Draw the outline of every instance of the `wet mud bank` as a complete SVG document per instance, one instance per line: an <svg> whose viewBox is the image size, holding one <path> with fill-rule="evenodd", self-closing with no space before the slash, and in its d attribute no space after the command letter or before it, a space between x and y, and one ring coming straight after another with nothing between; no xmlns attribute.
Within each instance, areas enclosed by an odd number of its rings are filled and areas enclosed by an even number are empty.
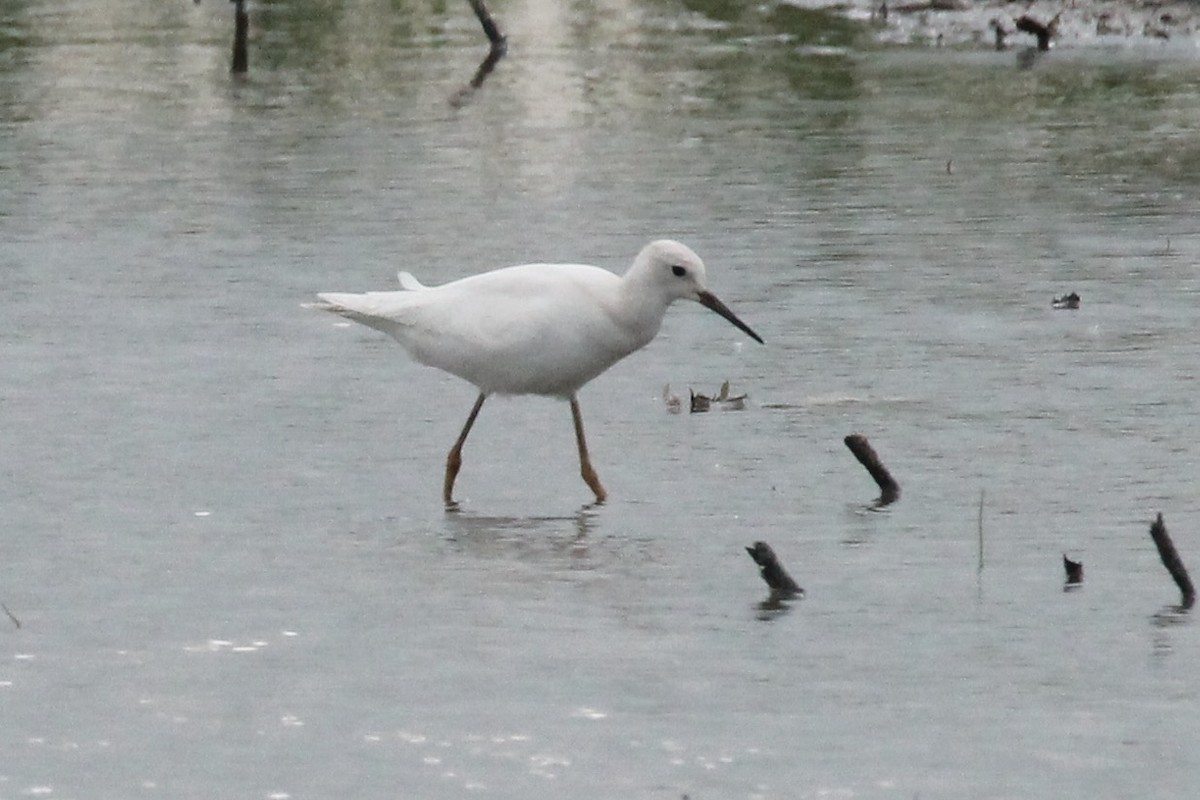
<svg viewBox="0 0 1200 800"><path fill-rule="evenodd" d="M838 10L852 18L869 23L880 41L902 44L963 45L972 43L990 47L1038 47L1039 41L1045 46L1116 46L1130 43L1161 44L1166 42L1196 44L1200 21L1197 5L1185 2L1156 2L1152 0L1079 0L1075 2L1022 2L950 0L919 0L907 2L857 0L853 3L825 4L825 8Z"/></svg>

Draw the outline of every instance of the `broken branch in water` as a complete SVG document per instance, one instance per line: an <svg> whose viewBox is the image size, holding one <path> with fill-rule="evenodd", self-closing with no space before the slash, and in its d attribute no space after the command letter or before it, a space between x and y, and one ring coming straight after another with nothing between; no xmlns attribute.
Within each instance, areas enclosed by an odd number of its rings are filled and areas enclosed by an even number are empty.
<svg viewBox="0 0 1200 800"><path fill-rule="evenodd" d="M1052 299L1052 308L1059 310L1065 309L1070 310L1079 310L1081 303L1081 299L1077 292L1072 292Z"/></svg>
<svg viewBox="0 0 1200 800"><path fill-rule="evenodd" d="M473 92L481 87L483 83L493 70L498 62L507 53L507 41L482 0L468 0L484 31L491 45L488 55L480 64L468 85L459 90L450 100L450 104L456 108L462 107Z"/></svg>
<svg viewBox="0 0 1200 800"><path fill-rule="evenodd" d="M1187 571L1166 529L1161 511L1150 528L1150 534L1157 547L1161 560L1181 591L1182 595L1181 609L1190 609L1195 603L1195 590Z"/></svg>
<svg viewBox="0 0 1200 800"><path fill-rule="evenodd" d="M506 46L506 38L501 32L482 0L467 0L479 20L484 31L488 38L493 50L498 49L504 50Z"/></svg>
<svg viewBox="0 0 1200 800"><path fill-rule="evenodd" d="M854 434L844 438L844 442L860 463L864 466L880 488L882 494L875 503L875 507L881 507L889 505L899 499L900 493L900 487L884 466L864 435Z"/></svg>
<svg viewBox="0 0 1200 800"><path fill-rule="evenodd" d="M1062 11L1058 13L1049 23L1044 24L1030 15L1024 15L1015 21L1015 27L1020 31L1034 35L1037 40L1037 50L1042 51L1049 51L1051 39L1056 35Z"/></svg>
<svg viewBox="0 0 1200 800"><path fill-rule="evenodd" d="M791 599L803 595L804 591L791 577L779 562L772 549L766 542L756 541L753 546L744 548L760 568L760 574L771 590L771 596L772 600Z"/></svg>

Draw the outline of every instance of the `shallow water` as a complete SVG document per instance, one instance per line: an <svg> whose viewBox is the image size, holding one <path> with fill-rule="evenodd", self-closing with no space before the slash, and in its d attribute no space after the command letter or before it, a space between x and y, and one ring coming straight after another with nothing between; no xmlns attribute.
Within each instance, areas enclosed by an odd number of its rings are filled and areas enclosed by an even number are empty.
<svg viewBox="0 0 1200 800"><path fill-rule="evenodd" d="M0 258L7 284L0 302L3 544L0 633L0 797L316 797L1181 798L1195 786L1196 632L1146 533L1160 510L1186 562L1200 558L1196 494L1197 232L1200 192L1195 61L1173 50L1059 50L1023 70L1009 52L877 49L842 22L783 7L733 14L702 4L555 4L527 0L494 7L512 50L481 89L452 106L486 49L467 8L358 2L315 19L301 4L254 8L249 77L228 75L229 4L30 3L5 9L0 58ZM456 514L440 506L441 463L475 396L471 387L406 360L394 342L299 307L317 291L389 288L402 267L430 284L522 260L584 260L621 270L647 239L684 239L707 260L712 288L768 342L762 348L698 306L673 308L660 338L580 393L594 460L612 500L595 509L577 473L568 407L542 398L489 401L467 446ZM766 539L808 595L773 613L745 546ZM866 434L904 487L898 505L870 512L876 488L841 443L853 431ZM661 390L714 392L724 379L751 396L745 411L669 415ZM1063 592L1062 553L1085 562L1085 585ZM1049 299L1074 289L1084 298L1080 311L1052 311Z"/></svg>

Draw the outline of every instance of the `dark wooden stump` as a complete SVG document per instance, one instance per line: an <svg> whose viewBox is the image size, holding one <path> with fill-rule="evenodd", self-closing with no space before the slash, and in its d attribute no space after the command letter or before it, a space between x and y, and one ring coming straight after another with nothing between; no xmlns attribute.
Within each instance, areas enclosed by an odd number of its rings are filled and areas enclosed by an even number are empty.
<svg viewBox="0 0 1200 800"><path fill-rule="evenodd" d="M245 8L245 0L231 0L235 5L235 33L233 45L231 72L235 74L245 74L248 70L248 54L247 47L248 25L248 15Z"/></svg>
<svg viewBox="0 0 1200 800"><path fill-rule="evenodd" d="M1066 575L1066 586L1076 586L1082 584L1083 580L1083 563L1070 560L1065 553L1063 555L1063 563Z"/></svg>
<svg viewBox="0 0 1200 800"><path fill-rule="evenodd" d="M864 466L880 488L882 494L875 503L875 507L884 507L898 500L900 496L900 487L883 464L864 435L854 434L845 438L844 442L860 463Z"/></svg>
<svg viewBox="0 0 1200 800"><path fill-rule="evenodd" d="M1182 594L1181 608L1190 609L1195 603L1195 590L1187 571L1168 533L1163 520L1163 516L1160 512L1150 529L1150 534L1157 547L1162 562L1178 586Z"/></svg>
<svg viewBox="0 0 1200 800"><path fill-rule="evenodd" d="M771 590L771 600L790 599L804 595L804 590L796 583L779 562L772 549L768 544L762 541L756 541L753 546L745 549L760 568L760 574Z"/></svg>

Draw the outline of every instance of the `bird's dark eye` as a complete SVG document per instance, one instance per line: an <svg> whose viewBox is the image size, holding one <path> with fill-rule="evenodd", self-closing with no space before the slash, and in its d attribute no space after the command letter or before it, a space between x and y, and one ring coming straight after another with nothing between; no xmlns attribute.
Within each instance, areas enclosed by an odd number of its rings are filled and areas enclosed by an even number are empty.
<svg viewBox="0 0 1200 800"><path fill-rule="evenodd" d="M682 277L686 275L687 271L685 267L676 265L671 267L672 273L677 277Z"/></svg>

